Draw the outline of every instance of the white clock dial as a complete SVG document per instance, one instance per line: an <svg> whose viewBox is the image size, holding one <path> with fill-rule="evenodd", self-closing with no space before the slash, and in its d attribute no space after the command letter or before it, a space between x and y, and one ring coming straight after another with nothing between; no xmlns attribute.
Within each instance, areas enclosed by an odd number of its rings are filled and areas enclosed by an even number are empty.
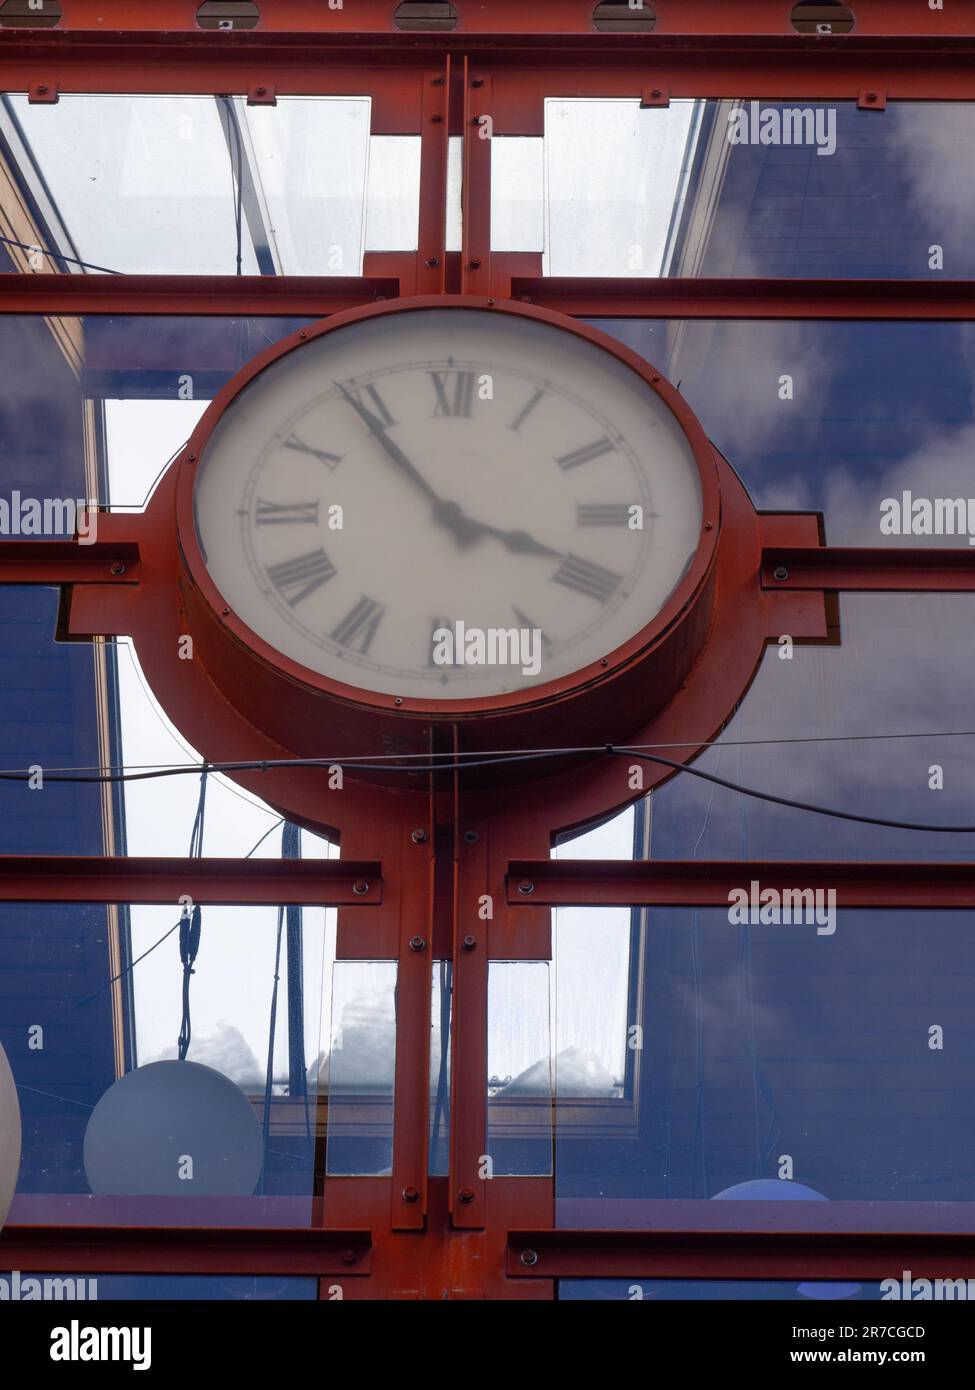
<svg viewBox="0 0 975 1390"><path fill-rule="evenodd" d="M250 628L279 652L318 673L376 693L446 701L512 693L566 676L607 656L652 621L684 574L698 546L702 520L700 478L691 445L673 415L636 372L598 345L552 324L479 309L431 308L368 318L322 335L271 363L227 408L206 444L198 469L195 503L198 533L208 570L225 601Z"/></svg>

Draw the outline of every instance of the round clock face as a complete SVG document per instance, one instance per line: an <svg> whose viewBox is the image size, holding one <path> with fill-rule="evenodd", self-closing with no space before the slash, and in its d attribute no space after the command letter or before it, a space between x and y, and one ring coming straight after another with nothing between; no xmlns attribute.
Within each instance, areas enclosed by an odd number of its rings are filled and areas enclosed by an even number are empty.
<svg viewBox="0 0 975 1390"><path fill-rule="evenodd" d="M608 656L652 622L688 568L698 545L702 523L701 480L691 444L667 406L632 368L585 337L545 322L476 308L427 308L366 318L320 335L274 361L230 402L206 443L197 470L195 505L198 535L207 569L226 603L266 643L313 672L371 692L439 701L502 695L563 678Z"/></svg>

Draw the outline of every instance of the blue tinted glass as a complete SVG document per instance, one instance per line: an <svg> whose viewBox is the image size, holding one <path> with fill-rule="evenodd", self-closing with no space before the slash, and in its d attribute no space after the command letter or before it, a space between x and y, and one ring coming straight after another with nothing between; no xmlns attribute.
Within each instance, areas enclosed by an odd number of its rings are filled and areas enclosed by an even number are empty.
<svg viewBox="0 0 975 1390"><path fill-rule="evenodd" d="M0 1300L19 1301L215 1301L234 1301L315 1300L318 1296L317 1278L276 1276L128 1275L63 1275L48 1273L35 1274L7 1272L0 1275Z"/></svg>
<svg viewBox="0 0 975 1390"><path fill-rule="evenodd" d="M587 979L573 969L559 970L558 1011L575 1020L575 1036L564 1023L556 1065L557 1086L563 1057L572 1078L577 1053L592 1056L604 1022L621 1045L636 1023L641 1030L621 1087L613 1087L612 1062L595 1055L587 1074L608 1079L573 1103L573 1091L558 1095L556 1167L560 1225L618 1228L690 1221L695 1227L748 1221L753 1201L763 1203L763 1222L780 1217L792 1230L839 1220L844 1202L892 1203L884 1222L901 1223L897 1204L910 1203L910 1223L947 1222L947 1229L972 1229L975 1176L968 1143L970 1075L975 1056L969 1009L970 982L975 969L975 919L970 912L836 909L826 894L808 911L782 909L777 920L741 920L732 909L650 908L633 914L641 968L633 992L610 1019L591 1005ZM588 920L595 940L604 914L598 909L571 909L573 918ZM683 1217L661 1214L673 1200L687 1205Z"/></svg>
<svg viewBox="0 0 975 1390"><path fill-rule="evenodd" d="M879 1301L883 1295L878 1282L863 1283L818 1281L799 1282L759 1280L589 1280L574 1279L559 1281L557 1297L561 1300L590 1301L769 1301Z"/></svg>

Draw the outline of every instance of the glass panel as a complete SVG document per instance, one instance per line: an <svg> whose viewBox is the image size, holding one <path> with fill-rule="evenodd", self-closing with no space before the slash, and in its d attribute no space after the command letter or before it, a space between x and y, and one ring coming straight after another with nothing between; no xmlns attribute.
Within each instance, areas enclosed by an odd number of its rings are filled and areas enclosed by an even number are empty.
<svg viewBox="0 0 975 1390"><path fill-rule="evenodd" d="M416 250L418 243L421 141L419 136L372 136L369 148L369 167L365 235L365 250Z"/></svg>
<svg viewBox="0 0 975 1390"><path fill-rule="evenodd" d="M40 1274L31 1275L15 1271L0 1275L0 1300L25 1301L41 1300L60 1301L251 1301L316 1300L318 1296L318 1279L314 1277L270 1276L136 1275L97 1274L87 1275Z"/></svg>
<svg viewBox="0 0 975 1390"><path fill-rule="evenodd" d="M387 1176L391 1173L395 1066L397 964L391 961L342 961L334 965L330 1056L321 1063L328 1071L329 1113L327 1148L327 1174L332 1175L366 1175Z"/></svg>
<svg viewBox="0 0 975 1390"><path fill-rule="evenodd" d="M970 103L889 103L884 111L860 109L852 102L717 100L675 100L666 107L641 109L637 99L587 99L552 97L545 102L544 191L527 177L523 186L545 211L544 273L553 275L878 277L882 278L973 277L975 252L970 235L975 184L975 113ZM509 147L535 142L496 139L491 153L503 152L493 175L498 199L510 196ZM508 224L502 217L496 249L541 249L538 242L507 247Z"/></svg>
<svg viewBox="0 0 975 1390"><path fill-rule="evenodd" d="M434 963L432 986L431 1011L430 1092L430 1127L429 1172L436 1177L449 1174L450 1116L452 1098L451 1083L451 1035L452 963L443 959Z"/></svg>
<svg viewBox="0 0 975 1390"><path fill-rule="evenodd" d="M250 106L240 97L64 95L56 105L30 104L25 94L3 96L0 123L14 177L50 235L37 241L43 253L59 253L92 269L129 273L361 275L367 200L371 103L369 97L281 97L275 106ZM373 182L373 192L383 197L368 210L378 233L415 248L415 228L407 230L410 207L418 195L417 136L407 149L399 139L399 185L393 194ZM373 150L381 170L388 167L390 149L385 142ZM71 266L72 260L53 260L59 270Z"/></svg>
<svg viewBox="0 0 975 1390"><path fill-rule="evenodd" d="M322 910L202 906L199 952L190 981L188 1016L183 1012L179 908L163 906L38 903L0 906L0 979L0 1036L17 1081L23 1118L23 1156L12 1220L27 1224L308 1225L311 1221L317 1146L324 1133L325 1108L317 1096L328 1080L328 1058L320 1040L330 1029L328 984L335 942ZM190 1037L185 1061L175 1060L177 1033Z"/></svg>
<svg viewBox="0 0 975 1390"><path fill-rule="evenodd" d="M618 1300L695 1301L838 1301L881 1301L885 1294L878 1281L859 1283L817 1280L800 1282L757 1280L589 1280L559 1280L557 1296L559 1300L608 1301Z"/></svg>
<svg viewBox="0 0 975 1390"><path fill-rule="evenodd" d="M545 244L544 219L544 140L534 137L494 137L491 147L491 240L493 250L517 252L541 252Z"/></svg>
<svg viewBox="0 0 975 1390"><path fill-rule="evenodd" d="M762 918L731 901L728 909L644 909L633 912L639 939L627 1005L592 988L593 944L604 940L605 909L571 909L572 917L589 928L590 956L578 965L559 963L558 1015L578 1020L564 1029L582 1047L595 1028L638 1022L631 1080L621 1096L605 1095L584 1112L559 1105L556 1157L558 1224L571 1227L642 1228L769 1225L783 1199L782 1222L792 1230L842 1224L844 1202L889 1203L873 1210L884 1229L975 1230L975 1184L968 1153L969 1078L975 1055L969 998L975 963L975 913L840 909L823 888L817 898L763 900ZM712 1198L735 1206L708 1209Z"/></svg>
<svg viewBox="0 0 975 1390"><path fill-rule="evenodd" d="M959 508L934 507L934 500L972 497L971 443L975 430L971 364L975 353L975 323L689 321L601 320L595 324L637 351L677 385L710 437L742 478L756 507L762 510L823 510L829 545L958 545L975 535L975 500ZM929 500L927 533L923 507L912 506L913 498Z"/></svg>
<svg viewBox="0 0 975 1390"><path fill-rule="evenodd" d="M552 1065L548 962L490 962L488 1004L488 1153L491 1176L519 1175L542 1176L552 1173Z"/></svg>

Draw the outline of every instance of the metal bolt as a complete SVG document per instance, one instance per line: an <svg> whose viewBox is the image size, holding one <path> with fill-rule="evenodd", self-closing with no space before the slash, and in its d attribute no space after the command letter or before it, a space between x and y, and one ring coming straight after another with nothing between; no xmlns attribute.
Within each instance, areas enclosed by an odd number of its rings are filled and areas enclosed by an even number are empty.
<svg viewBox="0 0 975 1390"><path fill-rule="evenodd" d="M342 1254L341 1259L344 1264L351 1265L355 1263L357 1259L356 1251L347 1248Z"/></svg>
<svg viewBox="0 0 975 1390"><path fill-rule="evenodd" d="M778 581L782 581L787 580L789 576L789 572L787 568L783 566L777 566L773 572L773 577Z"/></svg>
<svg viewBox="0 0 975 1390"><path fill-rule="evenodd" d="M412 841L417 844L421 844L426 842L428 838L427 832L421 828L413 830L411 837Z"/></svg>
<svg viewBox="0 0 975 1390"><path fill-rule="evenodd" d="M476 269L480 267L482 263L480 258L474 257L470 259L469 264L470 268Z"/></svg>
<svg viewBox="0 0 975 1390"><path fill-rule="evenodd" d="M369 892L369 884L363 880L356 880L353 884L353 893L357 895L363 895Z"/></svg>
<svg viewBox="0 0 975 1390"><path fill-rule="evenodd" d="M467 951L471 951L475 949L476 945L476 938L472 935L468 935L463 938L463 948Z"/></svg>
<svg viewBox="0 0 975 1390"><path fill-rule="evenodd" d="M437 124L443 122L443 117L440 113L436 113L430 116L431 123Z"/></svg>
<svg viewBox="0 0 975 1390"><path fill-rule="evenodd" d="M713 529L713 524L710 520L705 523L705 530L709 530Z"/></svg>
<svg viewBox="0 0 975 1390"><path fill-rule="evenodd" d="M529 881L523 881L518 884L518 892L524 896L529 896L535 891L535 885Z"/></svg>
<svg viewBox="0 0 975 1390"><path fill-rule="evenodd" d="M438 266L440 262L438 257L431 257L426 259L425 263L427 267L433 268Z"/></svg>
<svg viewBox="0 0 975 1390"><path fill-rule="evenodd" d="M469 1187L464 1187L459 1190L458 1195L462 1203L469 1204L475 1200L475 1193L473 1189Z"/></svg>
<svg viewBox="0 0 975 1390"><path fill-rule="evenodd" d="M110 567L110 572L114 575L123 575L126 571L126 565L120 561L114 561Z"/></svg>
<svg viewBox="0 0 975 1390"><path fill-rule="evenodd" d="M520 1262L526 1267L534 1267L538 1262L539 1258L537 1253L533 1250L528 1249L523 1251L520 1257Z"/></svg>
<svg viewBox="0 0 975 1390"><path fill-rule="evenodd" d="M473 844L479 842L479 833L473 830L469 830L464 832L463 838L466 844Z"/></svg>
<svg viewBox="0 0 975 1390"><path fill-rule="evenodd" d="M471 84L473 88L480 88L484 86L484 80L480 78L473 78Z"/></svg>
<svg viewBox="0 0 975 1390"><path fill-rule="evenodd" d="M600 662L601 666L606 667L608 664L608 660L607 658L603 658Z"/></svg>
<svg viewBox="0 0 975 1390"><path fill-rule="evenodd" d="M262 96L266 94L267 90L266 86L257 86L255 89L255 95Z"/></svg>
<svg viewBox="0 0 975 1390"><path fill-rule="evenodd" d="M866 100L871 103L876 102L877 98L877 94L873 92L868 92L866 95Z"/></svg>
<svg viewBox="0 0 975 1390"><path fill-rule="evenodd" d="M654 98L660 98L661 94L661 89L655 88L651 90L651 96Z"/></svg>
<svg viewBox="0 0 975 1390"><path fill-rule="evenodd" d="M223 616L228 616L231 610L227 607L223 607L222 612Z"/></svg>
<svg viewBox="0 0 975 1390"><path fill-rule="evenodd" d="M49 85L45 83L38 84L36 89L39 94L43 95L48 93L49 89Z"/></svg>
<svg viewBox="0 0 975 1390"><path fill-rule="evenodd" d="M402 698L397 696L394 700L394 706L402 706Z"/></svg>
<svg viewBox="0 0 975 1390"><path fill-rule="evenodd" d="M444 76L438 76L433 78L431 84L435 86L444 86Z"/></svg>
<svg viewBox="0 0 975 1390"><path fill-rule="evenodd" d="M188 455L188 463L195 463L197 460L197 456L194 452Z"/></svg>
<svg viewBox="0 0 975 1390"><path fill-rule="evenodd" d="M422 936L416 935L411 938L409 942L409 946L411 950L417 953L424 952L426 945L426 941Z"/></svg>
<svg viewBox="0 0 975 1390"><path fill-rule="evenodd" d="M298 334L299 339L303 340L307 338L307 331L301 330Z"/></svg>
<svg viewBox="0 0 975 1390"><path fill-rule="evenodd" d="M495 300L492 296L492 298L488 298L487 303L488 307L493 307L495 304Z"/></svg>
<svg viewBox="0 0 975 1390"><path fill-rule="evenodd" d="M419 1200L420 1194L419 1190L412 1186L408 1186L403 1189L402 1195L404 1200L408 1203L415 1203Z"/></svg>

